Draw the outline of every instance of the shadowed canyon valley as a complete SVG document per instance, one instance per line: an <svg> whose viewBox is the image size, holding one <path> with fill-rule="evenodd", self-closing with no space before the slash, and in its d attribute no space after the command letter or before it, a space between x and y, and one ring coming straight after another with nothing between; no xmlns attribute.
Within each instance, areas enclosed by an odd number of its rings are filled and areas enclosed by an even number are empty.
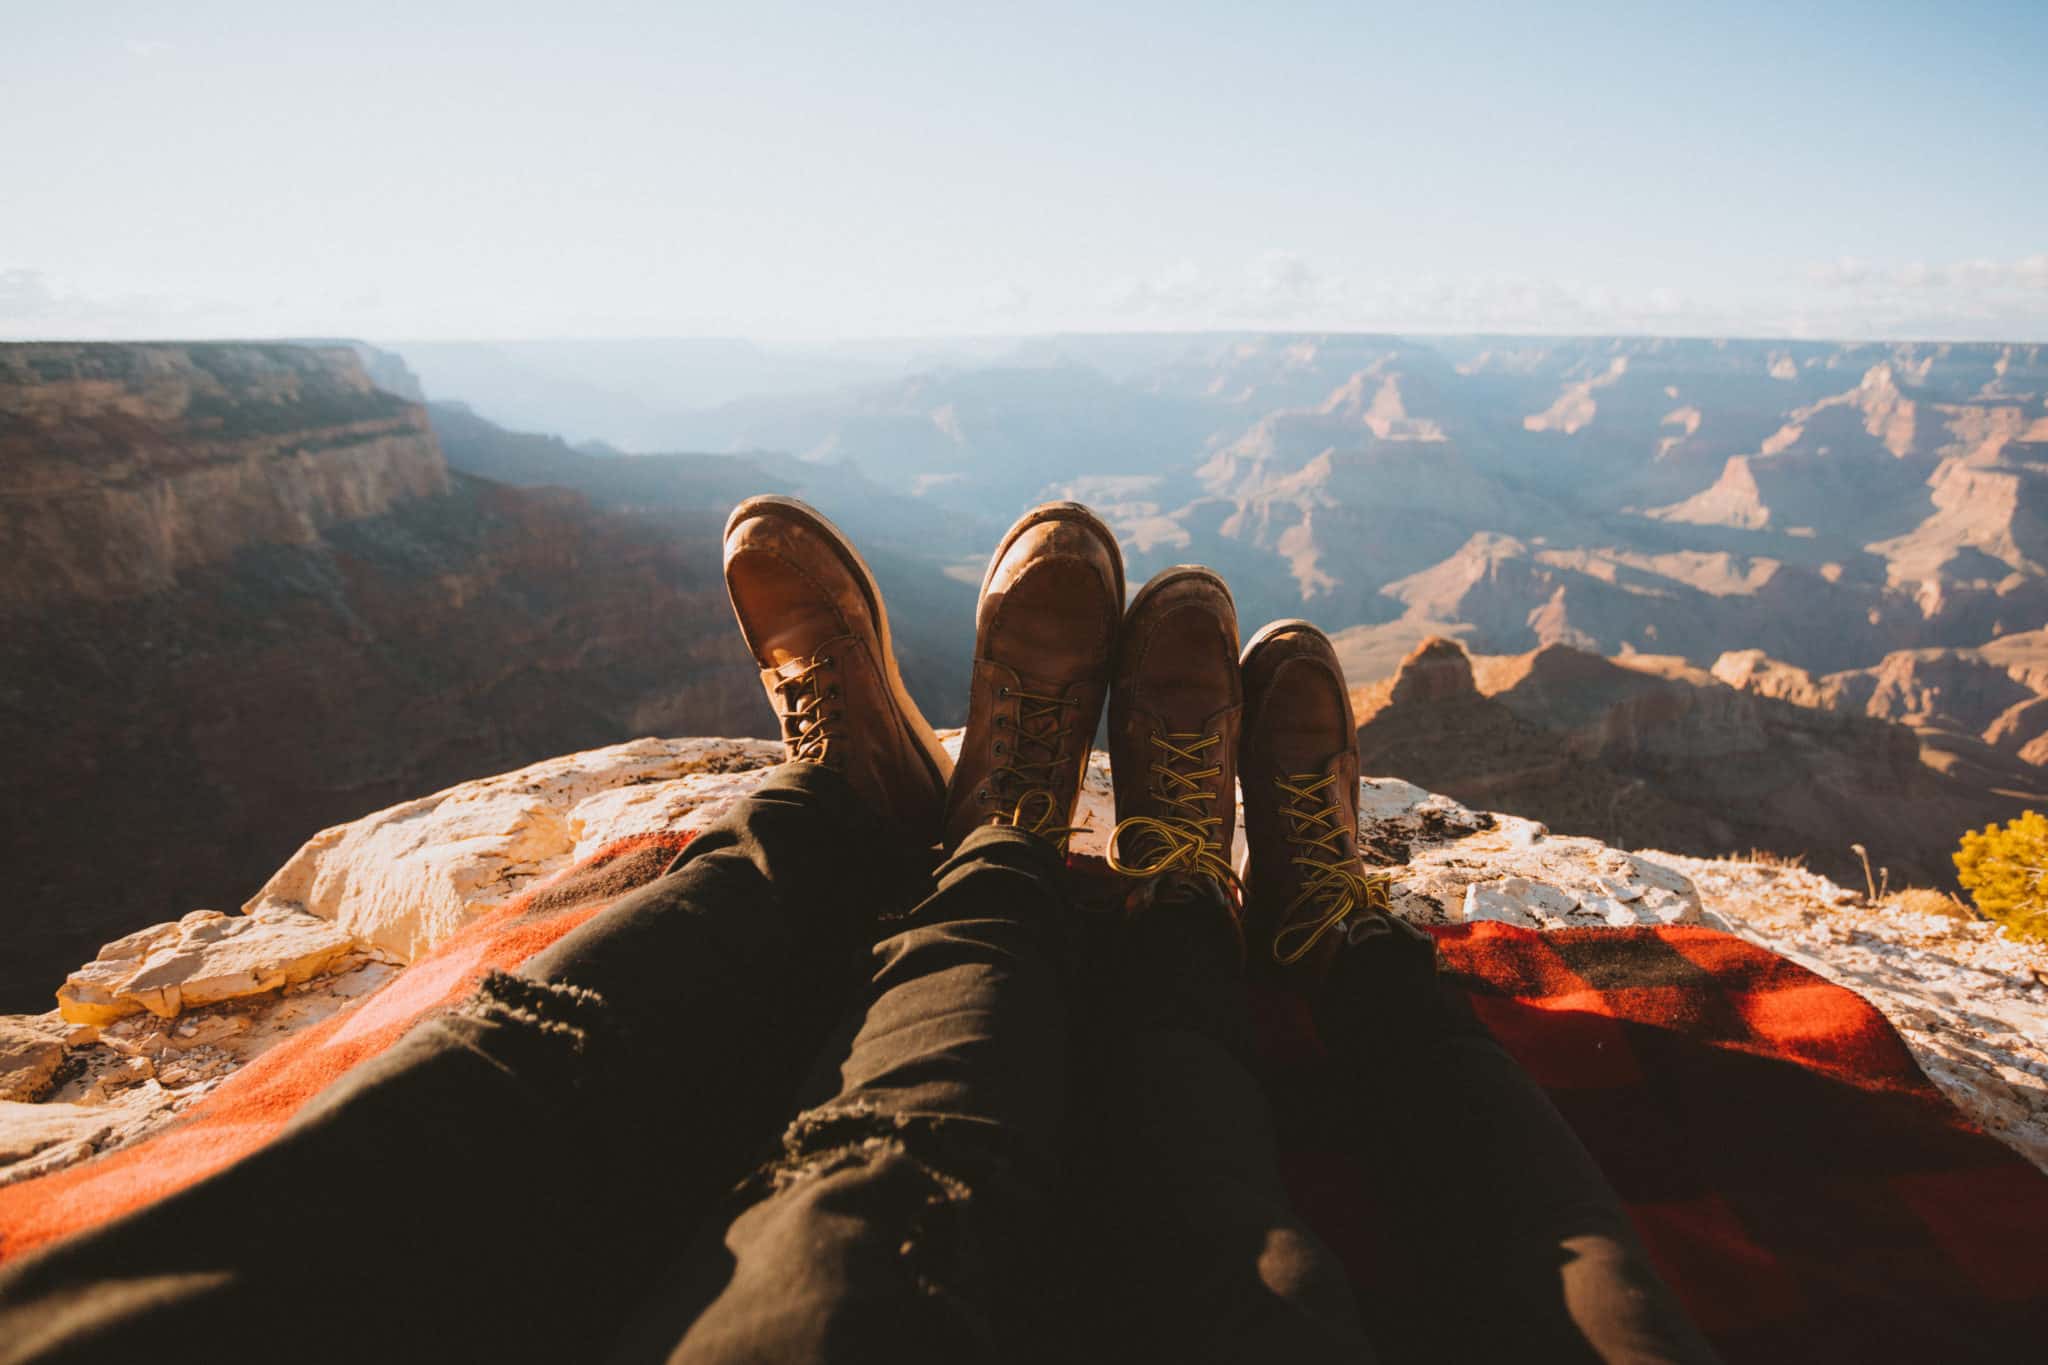
<svg viewBox="0 0 2048 1365"><path fill-rule="evenodd" d="M2048 785L2048 346L1263 335L1070 337L850 352L806 365L711 343L365 346L354 342L0 345L0 740L15 924L0 978L0 1008L42 1008L47 986L115 933L203 906L233 909L311 832L437 787L634 735L763 735L769 719L722 594L717 539L727 507L748 492L785 491L818 503L869 550L892 606L908 680L936 724L959 721L981 557L1017 511L1046 496L1087 500L1118 529L1134 585L1168 563L1206 561L1233 581L1246 631L1274 616L1308 616L1336 636L1357 694L1364 770L1615 843L1706 855L1765 848L1861 882L1856 843L1899 884L1951 885L1947 854L1963 829L2040 805Z"/></svg>

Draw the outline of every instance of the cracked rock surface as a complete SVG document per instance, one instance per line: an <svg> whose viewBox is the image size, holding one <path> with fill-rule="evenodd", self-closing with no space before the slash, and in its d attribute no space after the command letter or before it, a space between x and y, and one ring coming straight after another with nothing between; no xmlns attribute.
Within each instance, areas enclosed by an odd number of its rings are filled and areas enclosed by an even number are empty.
<svg viewBox="0 0 2048 1365"><path fill-rule="evenodd" d="M714 739L640 740L540 762L511 773L467 783L383 810L315 835L265 884L244 910L297 910L334 923L362 942L409 963L483 912L620 837L665 829L702 827L759 780L746 774L781 760L781 746L766 741Z"/></svg>
<svg viewBox="0 0 2048 1365"><path fill-rule="evenodd" d="M57 993L59 1011L65 1020L82 1025L103 1025L142 1010L168 1019L185 1009L263 993L313 978L358 946L354 938L339 926L292 908L272 905L236 917L212 910L196 910L171 923L153 926L105 945L95 959L72 973Z"/></svg>

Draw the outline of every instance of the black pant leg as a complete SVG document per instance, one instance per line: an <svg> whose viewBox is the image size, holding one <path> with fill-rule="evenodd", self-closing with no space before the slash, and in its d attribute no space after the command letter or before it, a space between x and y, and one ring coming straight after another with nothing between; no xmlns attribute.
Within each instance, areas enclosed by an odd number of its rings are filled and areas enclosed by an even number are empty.
<svg viewBox="0 0 2048 1365"><path fill-rule="evenodd" d="M1410 926L1386 921L1379 932L1341 950L1317 1006L1318 1022L1346 1080L1362 1162L1380 1174L1385 1240L1408 1275L1400 1284L1402 1341L1387 1351L1402 1358L1633 1362L1706 1362L1718 1358L1650 1263L1620 1198L1546 1094L1474 1018L1461 995L1438 982L1433 941Z"/></svg>
<svg viewBox="0 0 2048 1365"><path fill-rule="evenodd" d="M694 840L673 870L587 922L513 976L497 974L459 1009L429 1019L316 1098L275 1141L210 1178L135 1213L46 1249L0 1272L0 1361L160 1356L170 1341L206 1342L210 1353L258 1356L289 1341L294 1358L362 1360L405 1342L437 1343L459 1358L583 1358L601 1350L641 1267L679 1242L772 1134L842 1001L855 945L868 940L869 901L898 877L897 852L834 772L789 765Z"/></svg>
<svg viewBox="0 0 2048 1365"><path fill-rule="evenodd" d="M837 1095L794 1120L778 1158L755 1178L748 1202L695 1277L707 1304L686 1329L670 1358L676 1362L927 1360L960 1362L1012 1356L1032 1334L1035 1278L1046 1269L1045 1217L1058 1172L1067 1101L1068 1005L1062 947L1069 929L1060 858L1047 844L1015 829L987 828L973 833L940 872L936 891L874 948L872 990L856 1035L838 1067Z"/></svg>
<svg viewBox="0 0 2048 1365"><path fill-rule="evenodd" d="M1081 1301L1094 1351L1103 1359L1155 1358L1194 1362L1354 1362L1372 1359L1344 1268L1298 1216L1283 1186L1269 1104L1249 1065L1252 1043L1237 933L1220 899L1197 895L1156 903L1128 923L1094 991L1105 1021L1091 1076L1092 1107L1080 1205L1096 1211L1098 1239Z"/></svg>

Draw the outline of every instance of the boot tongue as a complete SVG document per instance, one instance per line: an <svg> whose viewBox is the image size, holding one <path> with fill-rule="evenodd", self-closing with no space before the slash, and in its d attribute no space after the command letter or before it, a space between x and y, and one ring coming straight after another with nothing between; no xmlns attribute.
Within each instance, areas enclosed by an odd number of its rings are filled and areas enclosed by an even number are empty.
<svg viewBox="0 0 2048 1365"><path fill-rule="evenodd" d="M1048 697L1064 697L1070 690L1083 685L1084 681L1060 680L1049 677L1035 675L1012 669L1011 674L1016 680L1013 685L1017 690Z"/></svg>
<svg viewBox="0 0 2048 1365"><path fill-rule="evenodd" d="M1036 704L1027 698L1064 699L1085 683L1064 681L1008 669L1012 692L1029 695L1014 700L1020 733L1038 738L1043 742L1060 743L1072 714L1071 708ZM1091 735L1083 738L1083 742L1093 741Z"/></svg>

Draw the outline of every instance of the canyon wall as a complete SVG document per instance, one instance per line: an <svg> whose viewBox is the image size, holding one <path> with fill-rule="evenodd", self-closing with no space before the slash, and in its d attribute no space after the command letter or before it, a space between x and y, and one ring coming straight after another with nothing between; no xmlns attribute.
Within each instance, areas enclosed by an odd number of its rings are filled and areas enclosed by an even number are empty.
<svg viewBox="0 0 2048 1365"><path fill-rule="evenodd" d="M1460 694L1443 714L1397 706L1368 725L1393 771L1581 832L1702 852L1768 846L1849 876L1847 843L1864 842L1900 876L1943 883L1960 829L2041 794L2048 753L2048 541L2048 349L2025 346L1310 336L1036 339L1003 356L852 391L753 398L661 428L664 454L640 455L502 428L436 389L432 405L398 359L358 343L0 346L0 738L19 949L42 965L0 961L0 993L42 979L119 925L238 901L302 832L416 792L560 751L652 733L758 733L767 719L718 583L717 536L730 503L751 492L790 492L822 505L862 544L889 596L906 677L934 721L959 720L983 556L1015 511L1048 495L1089 500L1117 526L1134 584L1170 562L1205 561L1229 577L1245 625L1304 613L1332 630L1354 683L1386 677L1421 640L1449 634L1481 656L1542 652L1520 680ZM1586 650L1625 658L1598 670L1572 661Z"/></svg>
<svg viewBox="0 0 2048 1365"><path fill-rule="evenodd" d="M131 345L40 344L0 347L0 603L15 608L80 599L109 600L169 589L182 571L227 560L247 546L314 544L327 526L382 515L403 502L447 493L450 477L421 408L375 387L356 353L348 349L244 344Z"/></svg>
<svg viewBox="0 0 2048 1365"><path fill-rule="evenodd" d="M2038 772L2011 761L2025 787L2002 786L1910 727L1881 717L1805 704L1764 688L1735 685L1667 656L1608 659L1560 644L1522 655L1469 657L1462 644L1438 637L1416 648L1393 677L1355 691L1361 760L1367 770L1395 775L1464 801L1539 820L1557 831L1706 857L1764 852L1797 858L1844 883L1862 884L1861 843L1876 866L1889 868L1891 886L1955 886L1953 852L1960 832L2040 804L2048 787Z"/></svg>
<svg viewBox="0 0 2048 1365"><path fill-rule="evenodd" d="M654 520L603 506L564 488L514 488L450 471L423 408L371 384L358 351L341 346L28 344L0 346L0 766L1 850L9 870L7 952L0 955L0 1008L44 1008L51 975L124 926L242 902L306 833L418 793L552 754L658 730L760 733L769 720L724 599L717 544L725 503Z"/></svg>

